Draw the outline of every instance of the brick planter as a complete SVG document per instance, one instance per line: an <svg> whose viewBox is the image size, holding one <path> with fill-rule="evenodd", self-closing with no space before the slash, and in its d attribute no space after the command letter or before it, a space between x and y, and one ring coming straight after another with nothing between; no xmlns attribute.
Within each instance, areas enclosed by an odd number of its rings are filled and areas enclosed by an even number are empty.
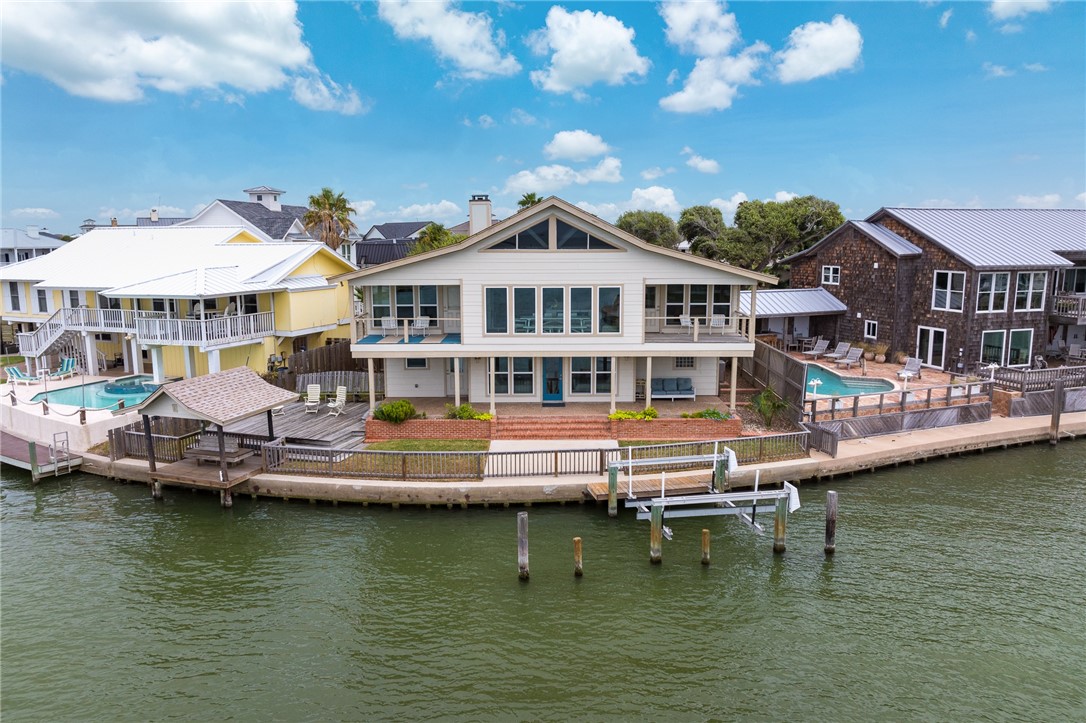
<svg viewBox="0 0 1086 723"><path fill-rule="evenodd" d="M723 420L705 419L659 418L652 420L611 420L585 417L579 418L542 417L522 418L502 417L493 421L433 419L415 419L396 424L373 419L367 420L365 442L376 442L397 439L598 439L682 441L691 441L737 437L742 434L742 421L738 418Z"/></svg>
<svg viewBox="0 0 1086 723"><path fill-rule="evenodd" d="M612 438L622 440L658 440L691 441L737 437L742 434L742 421L738 418L723 420L692 418L659 418L652 420L611 420Z"/></svg>
<svg viewBox="0 0 1086 723"><path fill-rule="evenodd" d="M366 420L365 435L365 442L375 442L399 439L492 439L491 421L477 420L425 419L415 419L396 424L370 418Z"/></svg>

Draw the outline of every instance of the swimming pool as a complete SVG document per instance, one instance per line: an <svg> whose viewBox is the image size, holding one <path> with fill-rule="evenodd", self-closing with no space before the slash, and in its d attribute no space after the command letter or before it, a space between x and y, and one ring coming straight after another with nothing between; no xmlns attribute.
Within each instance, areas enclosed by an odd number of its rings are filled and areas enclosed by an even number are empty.
<svg viewBox="0 0 1086 723"><path fill-rule="evenodd" d="M46 400L50 403L92 409L116 409L122 399L127 407L139 404L160 385L154 384L152 375L138 375L64 388L37 394L31 401Z"/></svg>
<svg viewBox="0 0 1086 723"><path fill-rule="evenodd" d="M809 398L812 394L812 388L817 390L813 393L821 396L840 396L891 391L896 388L892 382L883 379L871 378L842 377L825 367L809 364L807 370L805 382L805 396ZM812 379L819 379L822 383L813 388L811 383Z"/></svg>

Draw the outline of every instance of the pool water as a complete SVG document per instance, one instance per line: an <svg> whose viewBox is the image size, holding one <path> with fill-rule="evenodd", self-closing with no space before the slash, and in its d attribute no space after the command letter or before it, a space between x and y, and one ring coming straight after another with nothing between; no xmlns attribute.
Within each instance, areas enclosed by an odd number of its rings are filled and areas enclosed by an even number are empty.
<svg viewBox="0 0 1086 723"><path fill-rule="evenodd" d="M138 375L105 381L69 387L41 393L33 397L32 402L46 400L51 404L65 405L90 409L116 409L122 399L127 407L138 404L148 397L158 386L151 375Z"/></svg>
<svg viewBox="0 0 1086 723"><path fill-rule="evenodd" d="M811 397L813 388L810 383L814 379L819 379L822 383L818 385L814 394L822 396L840 396L891 391L896 388L892 382L883 379L873 378L842 377L829 369L809 363L805 383L805 396Z"/></svg>

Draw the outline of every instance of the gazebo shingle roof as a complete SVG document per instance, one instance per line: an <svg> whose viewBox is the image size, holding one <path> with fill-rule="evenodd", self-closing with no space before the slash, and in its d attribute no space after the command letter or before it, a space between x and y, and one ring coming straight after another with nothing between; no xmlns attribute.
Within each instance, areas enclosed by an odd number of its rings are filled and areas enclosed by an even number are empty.
<svg viewBox="0 0 1086 723"><path fill-rule="evenodd" d="M297 400L299 394L275 386L265 381L254 371L246 366L165 384L149 396L137 409L140 413L161 416L174 416L201 419L217 424L226 425L267 411L271 409ZM171 401L183 407L184 411L177 409L172 415L169 410L174 407Z"/></svg>

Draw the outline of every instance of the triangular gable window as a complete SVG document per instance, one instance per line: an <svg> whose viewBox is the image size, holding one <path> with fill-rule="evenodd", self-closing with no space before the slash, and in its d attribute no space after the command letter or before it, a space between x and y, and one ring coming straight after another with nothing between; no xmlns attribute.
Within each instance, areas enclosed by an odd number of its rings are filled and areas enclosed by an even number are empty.
<svg viewBox="0 0 1086 723"><path fill-rule="evenodd" d="M556 223L557 241L557 249L562 250L617 250L615 246L593 236L558 219Z"/></svg>
<svg viewBox="0 0 1086 723"><path fill-rule="evenodd" d="M493 250L545 250L549 247L548 236L548 222L544 221L505 239L490 247Z"/></svg>

